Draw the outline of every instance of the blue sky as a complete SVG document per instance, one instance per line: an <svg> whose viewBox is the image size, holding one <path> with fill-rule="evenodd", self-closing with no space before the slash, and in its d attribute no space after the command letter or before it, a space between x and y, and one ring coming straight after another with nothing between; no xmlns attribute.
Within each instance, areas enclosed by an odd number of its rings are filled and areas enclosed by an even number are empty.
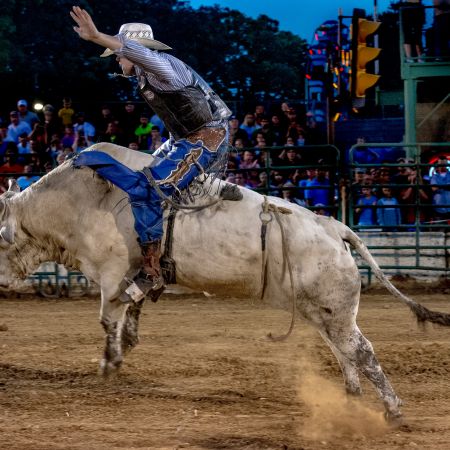
<svg viewBox="0 0 450 450"><path fill-rule="evenodd" d="M291 31L310 42L314 31L322 22L332 19L337 19L338 13L338 8L341 7L344 15L351 15L354 8L365 8L366 12L372 14L374 7L374 0L277 0L189 0L192 7L196 8L202 5L209 6L216 4L238 10L247 15L255 18L261 14L265 14L271 18L279 21L281 30ZM379 13L387 10L391 2L390 0L377 0Z"/></svg>

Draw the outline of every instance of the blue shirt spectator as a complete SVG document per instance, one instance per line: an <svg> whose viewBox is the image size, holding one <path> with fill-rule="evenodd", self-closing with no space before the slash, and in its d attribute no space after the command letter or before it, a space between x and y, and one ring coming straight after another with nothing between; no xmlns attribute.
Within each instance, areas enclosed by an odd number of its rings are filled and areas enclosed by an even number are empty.
<svg viewBox="0 0 450 450"><path fill-rule="evenodd" d="M248 141L251 142L253 133L259 128L255 123L255 117L253 114L249 113L245 115L243 122L240 126L240 129L244 130L247 133L248 137Z"/></svg>
<svg viewBox="0 0 450 450"><path fill-rule="evenodd" d="M6 136L5 141L9 141L18 144L19 142L19 136L23 133L30 134L32 130L29 124L25 121L19 122L19 113L16 111L12 111L10 114L10 118L11 122L8 127Z"/></svg>
<svg viewBox="0 0 450 450"><path fill-rule="evenodd" d="M326 171L319 169L317 173L317 176L310 181L306 185L305 194L305 199L307 202L308 206L316 206L317 204L330 205L330 182L326 176ZM310 187L316 187L313 189L307 189ZM324 187L324 189L317 188L319 187Z"/></svg>
<svg viewBox="0 0 450 450"><path fill-rule="evenodd" d="M377 205L382 207L377 208L377 216L378 224L384 227L388 227L383 231L388 231L392 228L389 227L395 227L401 224L401 217L399 205L397 199L392 196L392 190L388 187L384 187L382 190L383 197L378 200Z"/></svg>
<svg viewBox="0 0 450 450"><path fill-rule="evenodd" d="M32 129L35 124L39 122L39 119L36 113L32 112L28 110L28 104L26 100L22 99L17 102L17 106L19 114L19 119L21 122L23 121L27 122L30 126Z"/></svg>
<svg viewBox="0 0 450 450"><path fill-rule="evenodd" d="M439 217L450 217L450 171L447 169L448 161L445 157L438 159L437 164L441 166L436 168L436 172L432 175L430 183L433 191L433 203L435 205L435 210L438 214Z"/></svg>
<svg viewBox="0 0 450 450"><path fill-rule="evenodd" d="M359 216L358 225L365 226L369 226L376 225L375 209L374 207L377 203L377 197L374 196L370 187L362 187L362 195L356 204L361 207L356 209L356 213L360 214Z"/></svg>

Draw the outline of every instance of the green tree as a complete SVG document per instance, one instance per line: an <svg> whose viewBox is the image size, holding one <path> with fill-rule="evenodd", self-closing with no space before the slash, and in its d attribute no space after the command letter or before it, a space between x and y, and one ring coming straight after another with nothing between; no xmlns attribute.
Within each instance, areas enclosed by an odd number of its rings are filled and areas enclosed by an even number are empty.
<svg viewBox="0 0 450 450"><path fill-rule="evenodd" d="M173 54L192 66L221 94L227 99L251 101L256 95L260 100L302 96L306 42L289 32L279 31L278 22L266 16L251 19L238 11L216 6L193 9L188 1L176 0L99 0L93 1L82 0L78 3L92 14L99 30L115 35L122 23L141 21L152 24L156 38L173 47ZM66 0L10 0L3 10L0 20L0 82L3 88L3 104L6 110L10 109L18 98L41 99L59 106L62 96L69 95L77 102L95 102L121 99L134 93L128 79L112 78L108 74L119 70L113 58L98 58L102 50L96 45L80 40L72 29L73 23L69 13L73 3Z"/></svg>

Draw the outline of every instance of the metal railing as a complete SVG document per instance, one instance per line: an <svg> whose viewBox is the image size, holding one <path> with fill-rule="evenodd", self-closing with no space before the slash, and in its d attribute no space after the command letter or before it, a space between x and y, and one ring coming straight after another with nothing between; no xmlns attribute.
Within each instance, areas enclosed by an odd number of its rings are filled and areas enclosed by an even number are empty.
<svg viewBox="0 0 450 450"><path fill-rule="evenodd" d="M265 153L261 167L249 168L234 167L227 170L228 175L251 171L266 172L267 185L249 186L254 190L265 194L283 196L283 191L292 191L297 199L304 201L305 190L323 189L329 191L329 203L325 205L304 205L308 208L319 213L333 215L361 234L365 233L369 248L376 258L397 258L393 263L381 263L381 268L385 270L435 271L448 276L450 263L450 222L444 221L423 220L423 215L431 217L431 212L436 206L431 201L423 202L420 196L420 189L430 189L430 185L424 182L423 177L433 165L422 163L418 155L407 162L371 163L363 164L354 160L355 151L382 148L400 148L408 154L420 155L423 148L438 150L448 149L448 143L418 143L409 145L396 143L368 143L353 146L349 151L348 163L341 167L341 155L339 149L332 145L272 147L241 149L236 153L242 154L247 150ZM368 171L380 168L391 170L395 168L416 170L418 175L414 183L397 183L393 182L372 184L370 188L380 190L386 187L397 190L413 188L413 200L396 205L400 210L410 209L414 210L414 220L410 223L401 223L394 225L361 225L357 223L355 211L360 207L356 194L362 185L352 187L353 175L356 170ZM43 270L35 273L30 279L37 292L46 297L53 297L83 295L88 291L89 283L81 272L71 271L63 274L56 263L51 270ZM329 184L325 186L300 185L296 182L291 186L274 186L269 183L274 172L289 173L296 171L303 173L309 169L321 169L329 173ZM279 157L281 152L295 148L301 158L299 165L283 165ZM432 253L439 253L440 257L445 263L440 266L430 263ZM370 244L373 235L385 237L385 243ZM428 242L434 231L440 236L435 243ZM372 275L367 265L361 264L360 269L368 272L369 282ZM385 209L393 206L373 205L364 208ZM410 252L407 257L408 263L398 261L403 258L402 252ZM15 174L6 174L9 178Z"/></svg>
<svg viewBox="0 0 450 450"><path fill-rule="evenodd" d="M365 240L369 243L368 247L378 259L384 261L381 265L382 270L407 271L432 271L445 276L450 273L450 215L436 212L436 208L450 210L450 204L436 204L433 200L433 189L443 189L450 190L450 184L430 185L430 174L432 169L442 165L421 162L419 156L423 147L446 150L449 144L419 143L407 145L396 143L374 144L368 143L353 146L349 151L348 180L353 181L355 172L377 170L389 171L395 168L407 173L399 175L398 179L380 183L351 183L348 195L349 226L364 236ZM415 158L404 159L405 162L359 163L353 159L356 149L369 151L380 147L391 148L413 148L413 152L405 152L416 154ZM362 204L358 201L360 192L363 188L373 190L392 190L396 193L407 193L404 200L382 205L378 202L372 205ZM400 217L399 223L391 224L375 223L371 225L357 223L357 209L373 211L372 215L381 210L397 210ZM359 268L368 270L369 283L371 279L370 268L362 264ZM411 181L405 182L409 173ZM386 262L393 259L395 264ZM379 241L373 245L370 241Z"/></svg>

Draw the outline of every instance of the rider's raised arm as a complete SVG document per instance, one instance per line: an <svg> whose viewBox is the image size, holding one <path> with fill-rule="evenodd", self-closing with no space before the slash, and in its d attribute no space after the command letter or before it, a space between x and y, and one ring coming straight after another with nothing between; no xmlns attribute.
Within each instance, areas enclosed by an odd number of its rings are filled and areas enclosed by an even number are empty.
<svg viewBox="0 0 450 450"><path fill-rule="evenodd" d="M77 25L73 27L74 30L82 39L93 42L99 45L112 50L117 50L123 45L117 37L108 35L104 33L99 32L91 17L87 11L75 5L69 13Z"/></svg>

